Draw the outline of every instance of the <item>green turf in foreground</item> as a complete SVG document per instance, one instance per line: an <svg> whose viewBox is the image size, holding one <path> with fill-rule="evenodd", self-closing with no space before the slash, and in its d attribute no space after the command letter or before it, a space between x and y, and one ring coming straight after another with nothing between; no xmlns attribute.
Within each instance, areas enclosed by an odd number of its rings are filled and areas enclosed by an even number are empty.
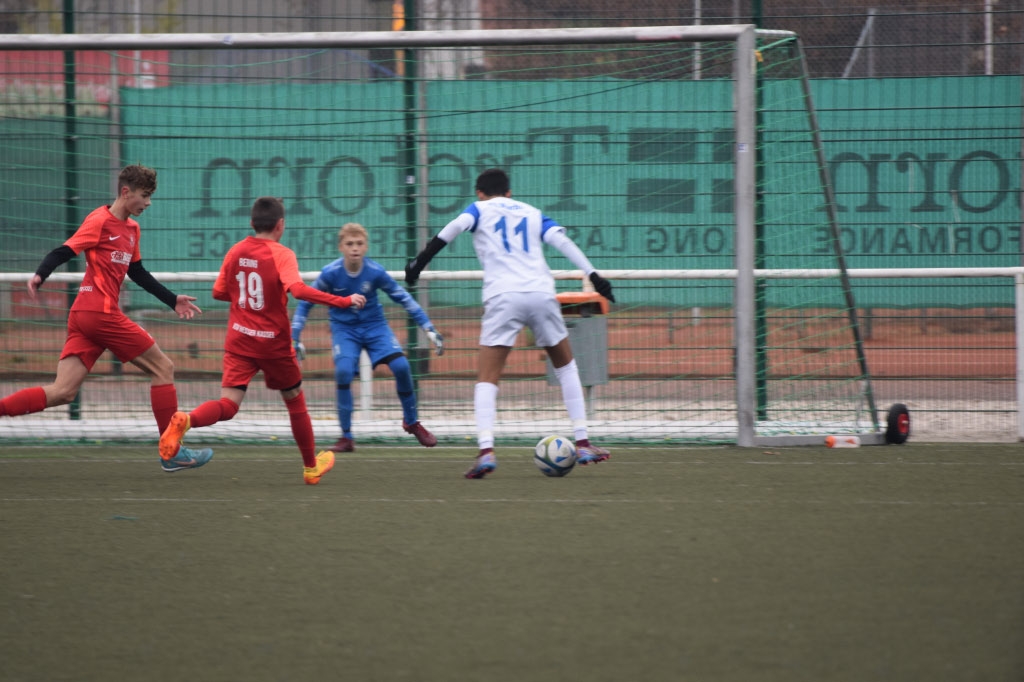
<svg viewBox="0 0 1024 682"><path fill-rule="evenodd" d="M292 447L223 447L203 470L164 474L153 447L44 449L0 447L0 680L206 680L627 681L1020 680L1024 664L1024 450L1016 445L913 445L852 450L702 448L617 450L610 462L576 470L564 479L544 479L523 449L499 451L499 470L485 481L462 480L471 449L364 448L343 457L319 487L303 486L299 456Z"/></svg>

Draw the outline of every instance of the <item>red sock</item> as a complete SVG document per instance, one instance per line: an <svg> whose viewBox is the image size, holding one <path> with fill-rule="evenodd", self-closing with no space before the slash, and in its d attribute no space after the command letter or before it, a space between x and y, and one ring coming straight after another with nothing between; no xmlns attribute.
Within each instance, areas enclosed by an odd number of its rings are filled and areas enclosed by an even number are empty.
<svg viewBox="0 0 1024 682"><path fill-rule="evenodd" d="M226 398L208 401L195 408L190 414L190 425L194 428L202 427L211 425L220 421L226 421L231 419L236 415L239 410L239 406L232 401Z"/></svg>
<svg viewBox="0 0 1024 682"><path fill-rule="evenodd" d="M166 430L175 412L178 412L178 403L175 385L173 383L163 385L151 386L151 402L152 410L156 420L160 435Z"/></svg>
<svg viewBox="0 0 1024 682"><path fill-rule="evenodd" d="M304 395L301 391L296 397L285 401L291 424L291 429L303 459L304 466L312 468L317 466L315 454L315 438Z"/></svg>
<svg viewBox="0 0 1024 682"><path fill-rule="evenodd" d="M0 416L18 416L43 411L46 407L46 395L43 387L33 387L18 391L0 400Z"/></svg>

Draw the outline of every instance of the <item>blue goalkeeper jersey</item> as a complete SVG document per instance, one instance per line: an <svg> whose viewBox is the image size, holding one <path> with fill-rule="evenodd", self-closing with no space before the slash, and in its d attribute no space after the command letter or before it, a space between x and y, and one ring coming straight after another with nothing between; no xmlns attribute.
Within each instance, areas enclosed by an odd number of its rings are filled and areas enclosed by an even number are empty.
<svg viewBox="0 0 1024 682"><path fill-rule="evenodd" d="M338 324L369 327L386 323L383 306L376 291L383 291L396 303L403 306L416 324L422 327L432 327L429 317L413 297L390 276L382 265L371 259L364 257L361 271L354 275L347 273L344 264L344 258L339 258L323 268L313 285L316 289L340 296L362 294L367 300L362 310L355 307L343 308L328 307L331 325ZM315 304L305 301L300 301L292 319L292 338L298 339L306 323L310 309Z"/></svg>

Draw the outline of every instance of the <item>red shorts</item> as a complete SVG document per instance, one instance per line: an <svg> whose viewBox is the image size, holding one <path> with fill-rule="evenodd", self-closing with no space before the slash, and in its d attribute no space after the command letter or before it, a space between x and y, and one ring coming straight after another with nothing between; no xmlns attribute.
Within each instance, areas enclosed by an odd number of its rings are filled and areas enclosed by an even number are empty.
<svg viewBox="0 0 1024 682"><path fill-rule="evenodd" d="M281 391L293 388L299 385L302 380L301 371L295 357L271 358L255 358L236 354L225 350L223 365L222 387L231 388L247 386L258 371L263 371L266 386L270 389Z"/></svg>
<svg viewBox="0 0 1024 682"><path fill-rule="evenodd" d="M96 311L73 311L69 314L66 340L60 359L64 359L70 356L77 356L90 372L101 354L108 349L122 362L127 363L138 357L155 344L154 339L136 323L119 311L108 313Z"/></svg>

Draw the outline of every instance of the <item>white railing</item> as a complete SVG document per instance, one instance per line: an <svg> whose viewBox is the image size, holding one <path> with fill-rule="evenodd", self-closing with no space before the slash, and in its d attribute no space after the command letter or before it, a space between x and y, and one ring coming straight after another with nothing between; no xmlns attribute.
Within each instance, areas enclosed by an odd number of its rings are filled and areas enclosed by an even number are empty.
<svg viewBox="0 0 1024 682"><path fill-rule="evenodd" d="M1024 441L1024 344L1020 343L1024 335L1024 267L972 267L966 268L869 268L848 270L847 275L852 279L976 278L1012 278L1014 287L1015 368L1015 428L1017 441ZM734 280L738 275L736 269L686 270L668 270L620 269L616 270L602 270L602 275L613 280ZM756 279L825 279L839 277L839 269L758 269L753 272ZM364 357L360 365L361 398L360 405L365 414L370 414L373 408L373 375L368 359ZM420 278L425 281L469 281L482 279L482 272L477 270L460 271L424 271ZM217 272L197 272L158 272L153 274L161 282L214 282ZM581 280L584 289L588 289L590 284L579 270L562 270L552 272L557 280ZM47 282L56 283L71 283L80 281L83 274L62 272L51 275ZM24 273L0 273L0 283L17 283L26 282L32 275ZM308 281L314 280L320 272L305 272L301 275ZM397 271L388 273L401 282L404 273Z"/></svg>

